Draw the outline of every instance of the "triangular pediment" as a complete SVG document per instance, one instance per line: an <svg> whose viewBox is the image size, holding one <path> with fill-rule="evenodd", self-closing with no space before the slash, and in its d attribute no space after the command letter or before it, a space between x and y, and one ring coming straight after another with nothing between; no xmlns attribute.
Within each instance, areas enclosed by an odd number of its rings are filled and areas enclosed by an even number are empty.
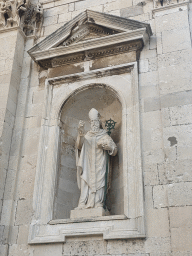
<svg viewBox="0 0 192 256"><path fill-rule="evenodd" d="M103 13L96 12L94 11L86 10L64 25L43 40L28 51L29 55L38 63L42 66L46 66L42 63L48 62L47 67L52 66L51 62L56 58L64 56L70 56L71 54L81 56L82 59L84 54L83 52L88 51L87 52L93 49L100 48L130 41L131 42L140 39L144 42L147 37L149 38L152 33L151 29L149 24L137 21Z"/></svg>
<svg viewBox="0 0 192 256"><path fill-rule="evenodd" d="M120 31L116 29L112 29L104 26L99 25L89 22L85 22L85 24L79 24L81 25L76 24L71 30L71 32L69 36L62 42L57 46L68 46L72 44L75 44L80 42L84 42L90 40L99 38L120 33Z"/></svg>

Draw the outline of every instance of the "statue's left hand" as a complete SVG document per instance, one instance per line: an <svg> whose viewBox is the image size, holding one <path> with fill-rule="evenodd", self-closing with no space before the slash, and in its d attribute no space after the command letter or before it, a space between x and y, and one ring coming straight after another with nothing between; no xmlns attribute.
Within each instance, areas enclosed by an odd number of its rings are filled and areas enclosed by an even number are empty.
<svg viewBox="0 0 192 256"><path fill-rule="evenodd" d="M112 148L107 144L109 143L103 143L102 146L103 149L106 150L111 150Z"/></svg>

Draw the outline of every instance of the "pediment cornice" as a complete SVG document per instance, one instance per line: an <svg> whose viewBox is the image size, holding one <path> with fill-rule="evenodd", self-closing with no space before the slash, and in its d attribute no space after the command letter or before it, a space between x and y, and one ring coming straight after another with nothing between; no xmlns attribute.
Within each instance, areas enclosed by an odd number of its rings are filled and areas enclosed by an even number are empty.
<svg viewBox="0 0 192 256"><path fill-rule="evenodd" d="M102 57L106 55L112 55L127 51L140 50L152 34L152 32L149 24L144 23L107 14L86 10L47 37L28 51L29 55L33 58L33 60L43 67L46 68L63 65L70 63L78 62L87 59Z"/></svg>

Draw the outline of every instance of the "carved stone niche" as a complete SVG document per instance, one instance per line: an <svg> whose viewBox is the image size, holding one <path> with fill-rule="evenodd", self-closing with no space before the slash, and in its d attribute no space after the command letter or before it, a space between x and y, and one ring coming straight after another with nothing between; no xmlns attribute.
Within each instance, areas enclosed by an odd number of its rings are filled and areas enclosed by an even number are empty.
<svg viewBox="0 0 192 256"><path fill-rule="evenodd" d="M143 189L141 160L139 102L138 83L138 67L137 62L140 51L151 35L151 27L147 24L93 11L85 11L28 51L31 57L40 65L48 70L49 77L46 81L45 87L44 110L42 121L33 201L34 217L30 227L29 238L29 244L63 242L69 237L93 235L102 235L104 239L116 239L145 238L143 199ZM118 154L113 158L112 167L111 187L108 196L108 207L110 211L110 216L81 219L69 219L69 212L77 206L79 194L76 182L75 155L74 148L77 133L77 127L79 120L85 120L85 129L89 131L88 114L89 110L94 107L100 112L102 123L111 118L117 122L116 128L111 135L118 148Z"/></svg>
<svg viewBox="0 0 192 256"><path fill-rule="evenodd" d="M54 215L53 219L66 219L70 217L70 211L77 207L80 194L80 192L77 186L77 174L75 154L75 143L77 136L77 128L80 120L85 120L85 131L87 132L90 128L88 113L91 108L96 108L99 112L101 116L102 127L105 128L105 121L111 119L116 121L115 130L112 131L111 137L118 146L118 154L110 159L111 167L112 171L110 179L110 188L107 197L107 207L110 211L110 215L124 215L124 195L123 186L124 188L123 179L123 162L122 155L123 149L122 142L123 144L122 123L122 108L121 103L113 90L112 90L104 84L93 83L72 95L68 99L63 106L61 110L61 114L60 118L61 122L60 139L60 156L58 169L56 191Z"/></svg>

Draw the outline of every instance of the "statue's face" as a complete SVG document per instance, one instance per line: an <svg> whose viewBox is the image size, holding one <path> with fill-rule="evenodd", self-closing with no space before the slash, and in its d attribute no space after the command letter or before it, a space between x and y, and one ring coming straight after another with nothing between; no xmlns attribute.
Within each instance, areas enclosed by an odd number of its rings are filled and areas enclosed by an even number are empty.
<svg viewBox="0 0 192 256"><path fill-rule="evenodd" d="M100 126L100 121L98 120L92 120L90 121L91 125L91 129L92 131L96 131L99 130Z"/></svg>

